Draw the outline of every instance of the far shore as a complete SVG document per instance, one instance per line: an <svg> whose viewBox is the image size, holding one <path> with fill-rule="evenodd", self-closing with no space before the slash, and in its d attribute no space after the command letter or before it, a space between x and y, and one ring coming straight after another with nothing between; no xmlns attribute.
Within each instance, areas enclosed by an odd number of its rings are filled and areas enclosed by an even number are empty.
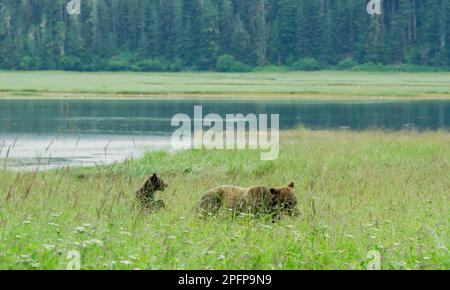
<svg viewBox="0 0 450 290"><path fill-rule="evenodd" d="M444 72L416 73L388 72L384 73L374 72L330 71L306 72L273 72L227 73L186 72L172 73L101 72L28 71L0 71L0 99L115 99L159 99L182 100L186 99L213 100L244 100L281 101L285 100L328 101L370 101L403 100L437 100L450 99L450 73Z"/></svg>
<svg viewBox="0 0 450 290"><path fill-rule="evenodd" d="M241 94L237 93L229 94L224 93L220 94L215 93L213 94L204 93L200 94L187 94L183 93L177 94L140 94L82 93L50 92L30 94L19 92L0 92L0 100L201 100L210 101L214 100L221 101L262 101L266 102L289 101L324 101L347 102L374 102L397 101L442 100L450 100L450 96L440 95L406 96L350 96L328 95L312 95L290 94Z"/></svg>

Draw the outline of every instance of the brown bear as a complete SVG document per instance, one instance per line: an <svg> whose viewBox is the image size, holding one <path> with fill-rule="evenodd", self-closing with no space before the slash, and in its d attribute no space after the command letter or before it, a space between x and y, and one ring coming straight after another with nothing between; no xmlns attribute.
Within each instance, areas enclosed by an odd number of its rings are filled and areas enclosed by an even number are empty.
<svg viewBox="0 0 450 290"><path fill-rule="evenodd" d="M165 208L165 204L163 200L158 200L155 198L155 194L158 190L163 192L168 185L156 174L152 174L154 175L149 176L146 180L142 186L135 194L138 202L143 209L148 209L154 211L159 210Z"/></svg>
<svg viewBox="0 0 450 290"><path fill-rule="evenodd" d="M294 189L294 183L290 183L287 187L275 188L270 188L263 186L256 186L248 188L235 186L220 186L207 191L203 195L198 205L199 212L204 215L211 214L216 214L222 208L226 209L234 214L249 213L256 215L270 215L274 220L284 214L297 216L300 212L297 207L297 200Z"/></svg>

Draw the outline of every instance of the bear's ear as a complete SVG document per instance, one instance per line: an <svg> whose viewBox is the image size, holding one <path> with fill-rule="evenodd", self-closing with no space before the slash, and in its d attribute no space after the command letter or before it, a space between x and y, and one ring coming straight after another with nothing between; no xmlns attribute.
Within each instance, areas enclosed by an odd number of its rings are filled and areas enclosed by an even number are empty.
<svg viewBox="0 0 450 290"><path fill-rule="evenodd" d="M150 181L153 183L156 183L158 178L157 175L158 174L154 174L150 177Z"/></svg>
<svg viewBox="0 0 450 290"><path fill-rule="evenodd" d="M292 182L288 185L290 188L294 188L295 185L294 182Z"/></svg>
<svg viewBox="0 0 450 290"><path fill-rule="evenodd" d="M270 191L272 195L277 195L281 192L280 191L274 188L271 188Z"/></svg>

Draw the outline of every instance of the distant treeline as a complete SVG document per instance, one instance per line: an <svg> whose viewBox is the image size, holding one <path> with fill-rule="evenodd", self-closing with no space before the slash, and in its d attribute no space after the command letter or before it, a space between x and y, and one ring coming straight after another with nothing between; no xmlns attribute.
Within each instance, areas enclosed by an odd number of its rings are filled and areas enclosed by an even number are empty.
<svg viewBox="0 0 450 290"><path fill-rule="evenodd" d="M263 69L274 69L278 66L301 70L315 70L326 68L372 70L425 70L445 69L450 67L450 0L383 0L383 15L369 15L366 11L367 0L81 0L81 15L69 15L66 11L67 0L0 0L0 69L17 69L22 70L55 69L89 71L104 70L167 71L192 70L246 71L256 68Z"/></svg>

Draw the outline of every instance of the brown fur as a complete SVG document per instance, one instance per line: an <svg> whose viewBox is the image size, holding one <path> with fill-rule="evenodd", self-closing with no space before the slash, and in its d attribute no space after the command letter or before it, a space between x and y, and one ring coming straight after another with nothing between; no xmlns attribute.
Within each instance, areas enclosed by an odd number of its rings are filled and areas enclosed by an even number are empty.
<svg viewBox="0 0 450 290"><path fill-rule="evenodd" d="M153 210L157 210L161 209L165 207L165 203L161 200L155 199L155 194L158 190L163 192L168 185L156 174L152 174L154 175L149 176L146 180L142 186L136 193L136 197L138 201L142 208L147 209Z"/></svg>
<svg viewBox="0 0 450 290"><path fill-rule="evenodd" d="M288 187L274 188L270 188L263 186L256 186L248 188L235 186L220 186L207 191L203 195L198 205L198 210L203 214L216 214L222 207L235 214L244 213L250 213L256 215L265 214L270 215L274 218L278 217L283 213L290 215L298 215L297 202L294 189L294 183L290 183Z"/></svg>

